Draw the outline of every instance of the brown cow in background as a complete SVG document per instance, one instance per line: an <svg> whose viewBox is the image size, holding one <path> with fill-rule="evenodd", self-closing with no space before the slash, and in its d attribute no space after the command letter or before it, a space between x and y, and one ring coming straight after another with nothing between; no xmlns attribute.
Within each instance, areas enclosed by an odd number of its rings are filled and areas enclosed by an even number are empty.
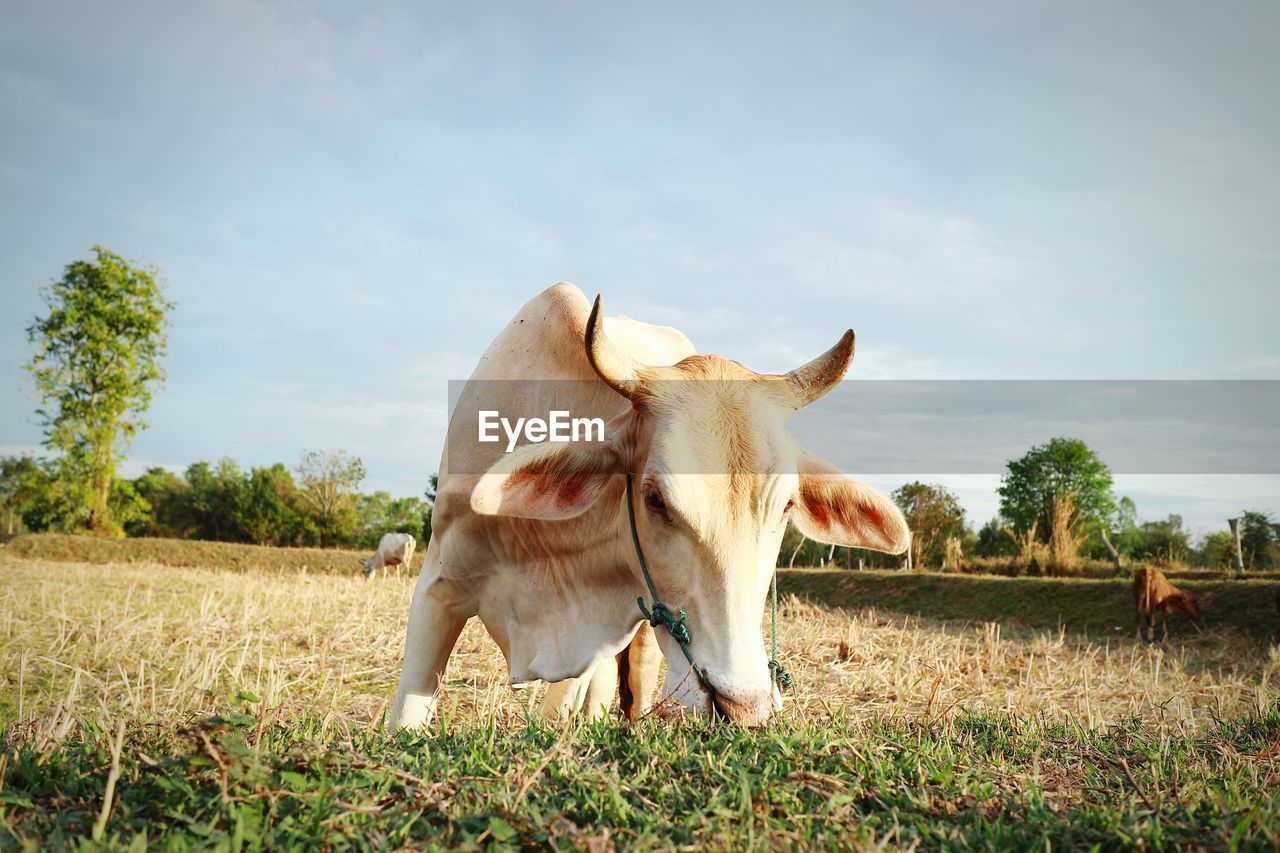
<svg viewBox="0 0 1280 853"><path fill-rule="evenodd" d="M1143 625L1145 612L1148 641L1154 641L1157 612L1163 615L1163 640L1167 635L1168 616L1171 611L1183 613L1194 619L1199 619L1199 610L1192 595L1173 586L1161 571L1154 568L1139 568L1135 573L1132 589L1135 603L1138 639L1143 637Z"/></svg>

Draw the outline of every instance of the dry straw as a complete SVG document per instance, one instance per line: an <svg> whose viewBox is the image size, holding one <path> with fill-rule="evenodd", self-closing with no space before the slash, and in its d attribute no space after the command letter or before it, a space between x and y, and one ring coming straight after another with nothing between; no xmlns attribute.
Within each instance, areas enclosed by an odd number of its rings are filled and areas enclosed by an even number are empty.
<svg viewBox="0 0 1280 853"><path fill-rule="evenodd" d="M396 686L412 580L391 578L370 583L349 576L240 573L141 565L109 566L6 560L0 562L0 705L9 738L55 743L89 720L107 729L121 718L178 722L226 708L226 695L250 690L275 720L321 717L325 727L348 732L376 727ZM940 719L966 708L1101 725L1137 714L1172 730L1193 732L1218 715L1255 713L1275 701L1277 658L1222 631L1175 631L1163 647L1135 643L1129 630L1107 636L1021 631L995 624L935 624L875 609L827 610L786 595L781 606L780 651L797 684L784 713L797 719L879 715ZM461 637L448 670L439 717L444 721L523 720L539 691L507 688L502 657L474 619ZM1117 624L1128 625L1128 614L1116 614Z"/></svg>

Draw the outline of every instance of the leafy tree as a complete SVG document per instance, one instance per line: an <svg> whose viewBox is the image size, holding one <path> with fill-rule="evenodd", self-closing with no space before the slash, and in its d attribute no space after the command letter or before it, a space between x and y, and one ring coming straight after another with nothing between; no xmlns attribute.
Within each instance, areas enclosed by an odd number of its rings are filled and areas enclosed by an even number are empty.
<svg viewBox="0 0 1280 853"><path fill-rule="evenodd" d="M289 471L280 463L267 467L254 467L240 486L235 504L236 531L244 540L263 545L288 545L297 537L301 519L295 507L297 488Z"/></svg>
<svg viewBox="0 0 1280 853"><path fill-rule="evenodd" d="M1119 554L1126 556L1133 556L1135 547L1137 547L1139 535L1139 525L1136 504L1130 496L1123 496L1118 499L1116 514L1108 526L1109 538ZM1097 544L1101 545L1100 538Z"/></svg>
<svg viewBox="0 0 1280 853"><path fill-rule="evenodd" d="M1119 499L1116 514L1116 529L1118 534L1123 534L1128 531L1136 529L1138 524L1136 504L1130 496L1123 496Z"/></svg>
<svg viewBox="0 0 1280 853"><path fill-rule="evenodd" d="M1199 549L1198 557L1201 564L1213 568L1230 568L1234 563L1234 556L1235 550L1234 539L1229 531L1214 531L1207 535Z"/></svg>
<svg viewBox="0 0 1280 853"><path fill-rule="evenodd" d="M1250 569L1274 567L1277 563L1277 545L1280 540L1276 525L1266 511L1246 511L1242 514L1240 529L1241 550L1245 566Z"/></svg>
<svg viewBox="0 0 1280 853"><path fill-rule="evenodd" d="M341 450L304 452L297 469L302 501L315 521L321 544L327 546L354 540L360 521L360 516L356 504L359 485L365 477L365 469L360 459Z"/></svg>
<svg viewBox="0 0 1280 853"><path fill-rule="evenodd" d="M408 533L422 540L421 534L431 506L418 498L393 498L383 490L363 497L360 502L360 514L361 518L358 543L363 548L374 548L385 533L396 532Z"/></svg>
<svg viewBox="0 0 1280 853"><path fill-rule="evenodd" d="M244 474L234 460L223 458L215 468L203 460L188 467L185 477L191 488L182 513L195 538L222 541L247 541L247 537L241 531L238 517L245 480Z"/></svg>
<svg viewBox="0 0 1280 853"><path fill-rule="evenodd" d="M1015 556L1019 551L1017 542L1008 534L1009 521L998 515L988 521L977 533L974 551L977 556L986 557L1008 557Z"/></svg>
<svg viewBox="0 0 1280 853"><path fill-rule="evenodd" d="M1127 555L1139 560L1146 560L1170 563L1184 560L1190 554L1189 533L1183 529L1181 515L1171 514L1166 520L1144 522L1126 537Z"/></svg>
<svg viewBox="0 0 1280 853"><path fill-rule="evenodd" d="M112 484L108 505L112 518L121 525L121 533L130 526L146 522L151 516L152 508L149 502L138 493L131 481L116 479Z"/></svg>
<svg viewBox="0 0 1280 853"><path fill-rule="evenodd" d="M191 490L189 484L179 475L160 467L153 467L131 482L135 493L150 506L151 510L145 518L135 520L125 525L125 531L130 536L150 536L184 538L190 535L189 516L184 512L187 498Z"/></svg>
<svg viewBox="0 0 1280 853"><path fill-rule="evenodd" d="M402 532L411 534L419 538L420 542L425 543L426 537L421 537L424 523L430 512L430 505L417 497L394 498L388 506L382 532Z"/></svg>
<svg viewBox="0 0 1280 853"><path fill-rule="evenodd" d="M998 491L1001 497L1000 513L1017 533L1026 533L1034 523L1040 540L1047 542L1053 529L1053 510L1056 503L1066 496L1071 495L1078 518L1089 527L1103 523L1114 515L1117 509L1112 492L1112 477L1109 469L1083 441L1058 436L1045 444L1031 448L1023 457L1009 462Z"/></svg>
<svg viewBox="0 0 1280 853"><path fill-rule="evenodd" d="M382 535L388 508L392 499L389 493L384 491L377 491L371 494L361 496L359 503L360 523L357 542L361 548L371 548L375 546Z"/></svg>
<svg viewBox="0 0 1280 853"><path fill-rule="evenodd" d="M914 566L941 565L944 560L947 540L951 538L962 539L965 533L965 514L956 495L940 485L926 484L916 481L904 485L893 492L892 497L902 511L912 532L912 553Z"/></svg>
<svg viewBox="0 0 1280 853"><path fill-rule="evenodd" d="M54 528L58 521L68 515L69 511L60 501L60 496L54 484L53 465L50 460L39 460L36 464L36 470L30 481L30 495L21 513L22 525L31 531L40 532Z"/></svg>
<svg viewBox="0 0 1280 853"><path fill-rule="evenodd" d="M0 508L3 512L5 533L10 536L16 534L23 515L40 492L39 480L41 473L38 463L30 456L0 457Z"/></svg>
<svg viewBox="0 0 1280 853"><path fill-rule="evenodd" d="M50 313L27 328L28 340L36 349L27 367L44 402L37 412L45 427L44 445L57 454L53 469L56 527L117 535L123 531L116 510L131 503L113 499L116 463L129 439L145 425L141 418L164 375L159 363L166 350L167 313L173 306L163 295L157 271L133 266L117 255L99 246L94 248L94 259L72 262L44 294Z"/></svg>

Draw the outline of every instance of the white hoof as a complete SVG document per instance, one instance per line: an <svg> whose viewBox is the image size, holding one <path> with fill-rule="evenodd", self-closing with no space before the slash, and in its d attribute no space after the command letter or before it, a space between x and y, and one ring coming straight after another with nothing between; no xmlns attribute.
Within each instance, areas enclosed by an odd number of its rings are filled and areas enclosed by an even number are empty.
<svg viewBox="0 0 1280 853"><path fill-rule="evenodd" d="M406 729L423 729L429 725L433 716L435 705L435 696L410 694L405 697L398 714L393 714L387 727L391 733Z"/></svg>

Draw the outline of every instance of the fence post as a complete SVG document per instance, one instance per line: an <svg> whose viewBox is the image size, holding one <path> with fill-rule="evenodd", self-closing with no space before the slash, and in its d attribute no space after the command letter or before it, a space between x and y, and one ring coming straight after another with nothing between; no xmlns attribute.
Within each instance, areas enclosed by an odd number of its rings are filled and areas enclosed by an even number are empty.
<svg viewBox="0 0 1280 853"><path fill-rule="evenodd" d="M1233 567L1237 570L1243 570L1244 566L1242 556L1242 551L1240 529L1240 524L1241 518L1230 518L1228 520L1234 544Z"/></svg>
<svg viewBox="0 0 1280 853"><path fill-rule="evenodd" d="M1106 528L1102 527L1100 530L1101 537L1105 547L1116 568L1123 569L1123 562L1122 557L1118 551L1111 542Z"/></svg>

